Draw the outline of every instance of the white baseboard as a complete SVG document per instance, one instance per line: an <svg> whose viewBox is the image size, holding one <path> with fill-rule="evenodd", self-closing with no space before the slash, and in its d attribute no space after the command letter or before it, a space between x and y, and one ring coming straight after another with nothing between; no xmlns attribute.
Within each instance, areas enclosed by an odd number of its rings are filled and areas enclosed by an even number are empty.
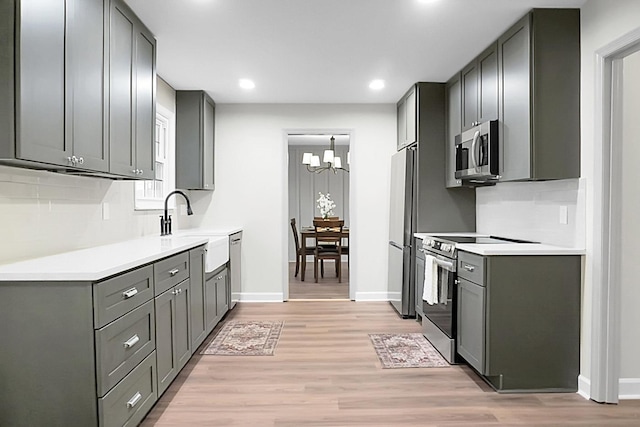
<svg viewBox="0 0 640 427"><path fill-rule="evenodd" d="M388 292L384 291L385 292L356 292L355 297L355 301L389 301Z"/></svg>
<svg viewBox="0 0 640 427"><path fill-rule="evenodd" d="M244 292L240 294L240 299L239 297L240 302L284 302L284 297L282 292L270 293L250 293Z"/></svg>
<svg viewBox="0 0 640 427"><path fill-rule="evenodd" d="M577 393L584 398L588 400L590 399L590 380L584 376L579 374L578 379L578 389Z"/></svg>
<svg viewBox="0 0 640 427"><path fill-rule="evenodd" d="M619 399L622 400L640 399L640 378L621 378L619 381Z"/></svg>

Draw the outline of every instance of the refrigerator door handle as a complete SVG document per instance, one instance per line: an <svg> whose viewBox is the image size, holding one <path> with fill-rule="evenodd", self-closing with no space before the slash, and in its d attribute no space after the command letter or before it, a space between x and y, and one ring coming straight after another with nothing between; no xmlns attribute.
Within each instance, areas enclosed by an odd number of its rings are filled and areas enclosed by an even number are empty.
<svg viewBox="0 0 640 427"><path fill-rule="evenodd" d="M400 246L396 243L392 241L389 241L389 244L394 247L401 250L404 250L404 247L402 246Z"/></svg>

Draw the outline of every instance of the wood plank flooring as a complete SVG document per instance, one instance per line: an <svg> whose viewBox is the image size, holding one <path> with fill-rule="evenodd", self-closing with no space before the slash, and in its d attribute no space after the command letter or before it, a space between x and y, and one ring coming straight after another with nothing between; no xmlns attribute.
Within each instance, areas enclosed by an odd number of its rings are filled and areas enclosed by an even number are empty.
<svg viewBox="0 0 640 427"><path fill-rule="evenodd" d="M640 426L640 401L623 401L618 405L604 405L586 400L576 394L498 394L488 387L477 375L464 365L440 368L382 369L369 338L368 333L420 332L420 326L416 321L400 319L388 303L329 301L291 301L284 303L239 303L226 320L283 320L285 324L274 356L214 356L198 354L214 337L221 325L216 328L148 415L141 426L277 426L281 427L320 426L445 426L449 427L488 426Z"/></svg>
<svg viewBox="0 0 640 427"><path fill-rule="evenodd" d="M289 263L289 299L349 299L349 271L347 262L343 262L341 266L342 270L342 283L338 283L338 280L335 274L335 268L333 260L325 262L325 273L324 277L320 277L316 284L313 275L313 262L307 263L305 282L301 281L301 274L299 273L297 277L294 277L295 271L295 262Z"/></svg>

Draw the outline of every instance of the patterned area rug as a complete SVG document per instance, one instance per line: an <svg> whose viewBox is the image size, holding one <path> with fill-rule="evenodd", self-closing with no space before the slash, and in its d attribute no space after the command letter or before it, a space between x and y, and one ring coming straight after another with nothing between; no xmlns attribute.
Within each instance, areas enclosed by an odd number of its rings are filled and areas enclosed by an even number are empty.
<svg viewBox="0 0 640 427"><path fill-rule="evenodd" d="M446 361L421 333L409 333L405 334L369 334L369 336L383 368L403 368L426 367L447 367L451 365Z"/></svg>
<svg viewBox="0 0 640 427"><path fill-rule="evenodd" d="M258 356L273 355L283 326L284 321L229 321L222 328L214 339L201 354L216 355L225 355Z"/></svg>

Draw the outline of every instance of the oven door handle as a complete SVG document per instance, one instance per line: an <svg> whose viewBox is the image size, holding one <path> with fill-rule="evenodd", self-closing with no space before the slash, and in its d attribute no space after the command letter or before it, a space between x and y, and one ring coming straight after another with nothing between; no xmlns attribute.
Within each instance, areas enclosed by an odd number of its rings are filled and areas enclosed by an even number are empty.
<svg viewBox="0 0 640 427"><path fill-rule="evenodd" d="M449 271L454 271L455 266L453 262L445 261L442 260L438 258L435 258L435 261L437 265L444 268Z"/></svg>

